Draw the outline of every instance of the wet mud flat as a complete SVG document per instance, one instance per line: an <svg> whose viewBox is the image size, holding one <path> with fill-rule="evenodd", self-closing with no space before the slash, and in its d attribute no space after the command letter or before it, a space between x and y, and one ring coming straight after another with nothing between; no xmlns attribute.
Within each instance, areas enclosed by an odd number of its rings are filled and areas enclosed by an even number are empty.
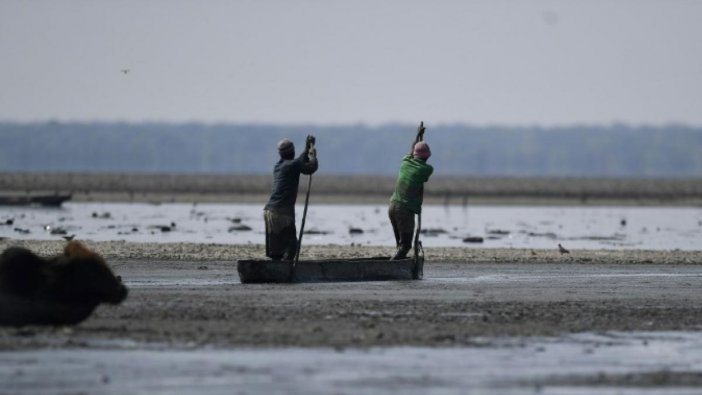
<svg viewBox="0 0 702 395"><path fill-rule="evenodd" d="M635 393L642 388L658 393L691 393L702 384L702 306L698 303L702 281L701 252L669 252L576 251L565 257L551 251L505 250L430 249L423 281L244 285L239 283L233 260L262 254L259 246L140 245L136 243L93 243L93 247L102 252L130 289L129 298L120 306L100 306L91 318L74 327L40 327L0 328L0 374L3 382L14 383L13 393L54 393L57 387L75 393L91 389L103 393L143 392L156 393L232 393L233 387L243 393L384 393L400 391L404 393L459 393L467 389L501 389L502 393L562 393L563 387L574 393ZM319 246L309 251L317 256L374 255L384 249ZM33 242L35 249L49 252L61 243Z"/></svg>
<svg viewBox="0 0 702 395"><path fill-rule="evenodd" d="M142 262L115 262L114 267L130 289L130 296L120 307L100 306L91 318L69 330L70 336L61 336L63 329L45 328L1 329L0 345L3 349L63 346L57 339L65 338L69 345L89 339L127 339L132 341L201 346L329 347L416 346L474 346L476 337L511 336L544 336L593 331L661 331L702 329L702 310L698 298L702 280L702 265L657 265L555 264L496 264L492 263L448 264L437 263L425 265L425 279L421 281L293 284L240 284L231 262L209 262L205 263L160 261Z"/></svg>

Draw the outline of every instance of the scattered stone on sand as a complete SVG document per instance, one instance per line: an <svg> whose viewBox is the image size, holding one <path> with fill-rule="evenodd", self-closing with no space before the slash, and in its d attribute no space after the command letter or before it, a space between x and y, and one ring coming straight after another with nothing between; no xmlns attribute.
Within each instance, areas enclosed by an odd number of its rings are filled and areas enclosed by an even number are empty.
<svg viewBox="0 0 702 395"><path fill-rule="evenodd" d="M482 243L484 242L484 238L479 236L470 236L463 238L463 242L466 243Z"/></svg>
<svg viewBox="0 0 702 395"><path fill-rule="evenodd" d="M420 233L423 235L430 237L438 236L438 235L447 233L448 232L444 229L440 228L424 228L426 229L421 229Z"/></svg>
<svg viewBox="0 0 702 395"><path fill-rule="evenodd" d="M148 229L156 230L160 230L162 232L168 232L172 231L172 227L168 225L152 225L148 226Z"/></svg>
<svg viewBox="0 0 702 395"><path fill-rule="evenodd" d="M544 233L536 232L528 232L527 235L531 237L545 237L554 240L558 238L557 234L556 234L552 232L542 232Z"/></svg>
<svg viewBox="0 0 702 395"><path fill-rule="evenodd" d="M91 218L104 219L110 219L112 218L111 213L107 212L100 213L100 214L96 212L93 212L91 216L93 217Z"/></svg>
<svg viewBox="0 0 702 395"><path fill-rule="evenodd" d="M249 226L244 224L238 224L240 225L236 225L229 227L228 232L243 231L250 231L253 229Z"/></svg>
<svg viewBox="0 0 702 395"><path fill-rule="evenodd" d="M362 234L364 233L363 229L354 227L350 227L352 228L349 228L349 234Z"/></svg>
<svg viewBox="0 0 702 395"><path fill-rule="evenodd" d="M303 234L314 235L326 235L331 233L330 231L326 231L317 229L315 228L311 228L313 229L305 230L304 229Z"/></svg>
<svg viewBox="0 0 702 395"><path fill-rule="evenodd" d="M59 227L52 227L48 225L45 228L45 230L49 232L52 235L65 235L68 233L66 229Z"/></svg>

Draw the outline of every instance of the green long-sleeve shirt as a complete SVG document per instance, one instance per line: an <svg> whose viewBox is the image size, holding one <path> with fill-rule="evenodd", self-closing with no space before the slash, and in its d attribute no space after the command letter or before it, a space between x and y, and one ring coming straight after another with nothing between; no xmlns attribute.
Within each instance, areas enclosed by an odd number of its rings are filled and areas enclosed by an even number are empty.
<svg viewBox="0 0 702 395"><path fill-rule="evenodd" d="M433 167L422 160L414 158L412 155L408 155L403 158L396 184L395 190L391 198L391 202L394 202L404 207L417 214L421 213L421 209L423 197L423 184L426 183L433 172Z"/></svg>

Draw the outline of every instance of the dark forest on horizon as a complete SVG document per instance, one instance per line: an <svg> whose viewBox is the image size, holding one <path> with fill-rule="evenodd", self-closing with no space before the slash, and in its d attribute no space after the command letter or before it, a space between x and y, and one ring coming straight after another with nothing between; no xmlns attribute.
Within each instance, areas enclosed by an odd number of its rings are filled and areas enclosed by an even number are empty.
<svg viewBox="0 0 702 395"><path fill-rule="evenodd" d="M417 126L406 124L325 126L315 125L283 125L131 123L96 123L60 122L20 123L0 122L0 172L20 171L226 174L269 174L277 158L276 141L287 136L301 149L307 134L315 134L322 171L327 174L374 175L395 175L400 158L408 152ZM663 126L634 126L623 124L604 126L529 127L507 126L433 125L427 122L426 141L430 144L433 154L430 160L437 174L451 176L565 177L656 177L702 178L702 128L674 124Z"/></svg>

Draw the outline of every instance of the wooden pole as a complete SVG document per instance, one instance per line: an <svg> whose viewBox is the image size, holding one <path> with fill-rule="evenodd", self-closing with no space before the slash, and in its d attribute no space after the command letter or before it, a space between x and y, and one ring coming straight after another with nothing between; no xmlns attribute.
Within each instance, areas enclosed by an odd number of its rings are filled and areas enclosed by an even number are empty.
<svg viewBox="0 0 702 395"><path fill-rule="evenodd" d="M312 179L312 175L309 175L308 181L308 185L305 202L299 235L298 241L298 245L294 262L293 269L295 268L299 259L300 252L303 234L306 217L308 206Z"/></svg>
<svg viewBox="0 0 702 395"><path fill-rule="evenodd" d="M297 249L291 273L292 276L294 276L295 271L299 258L304 229L309 200L311 188L312 178L312 174L310 174L308 178L308 185L306 195L305 202L301 224L299 233ZM310 145L310 149L314 149L314 144Z"/></svg>
<svg viewBox="0 0 702 395"><path fill-rule="evenodd" d="M419 238L421 230L421 211L417 216L417 227L414 240L414 249L415 261L418 261L419 257ZM420 124L420 133L418 133L417 140L416 142L423 141L424 131L423 120ZM423 197L424 187L422 186L421 192L423 201Z"/></svg>

